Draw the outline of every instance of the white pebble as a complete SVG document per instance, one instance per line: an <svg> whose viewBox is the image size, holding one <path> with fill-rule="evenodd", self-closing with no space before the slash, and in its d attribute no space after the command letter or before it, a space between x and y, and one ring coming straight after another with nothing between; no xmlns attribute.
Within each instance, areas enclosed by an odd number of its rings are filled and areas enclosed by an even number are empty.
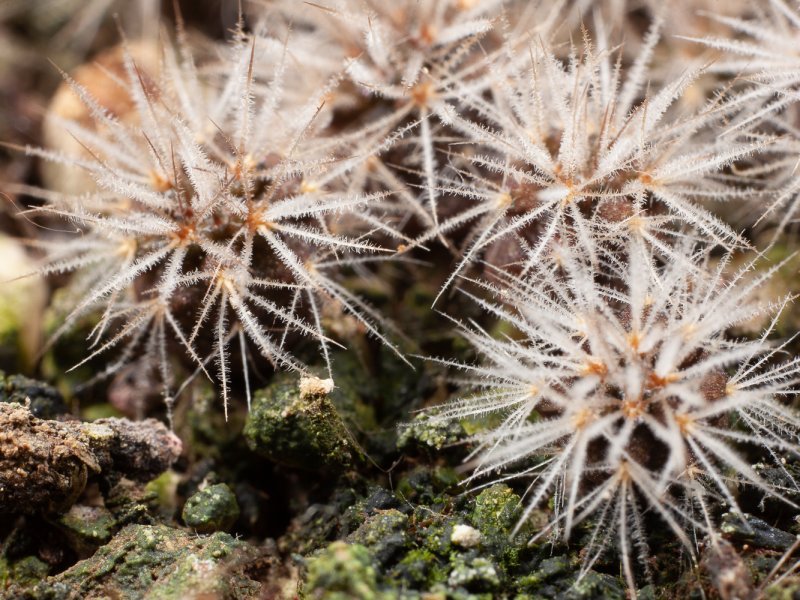
<svg viewBox="0 0 800 600"><path fill-rule="evenodd" d="M451 537L451 542L456 545L466 548L476 547L480 542L481 534L478 530L468 525L459 524L454 527Z"/></svg>

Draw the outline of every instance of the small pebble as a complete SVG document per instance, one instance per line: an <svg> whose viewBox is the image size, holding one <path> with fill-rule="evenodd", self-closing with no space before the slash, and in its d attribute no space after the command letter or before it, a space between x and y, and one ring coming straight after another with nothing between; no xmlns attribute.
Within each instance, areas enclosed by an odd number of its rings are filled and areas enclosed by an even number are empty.
<svg viewBox="0 0 800 600"><path fill-rule="evenodd" d="M481 533L476 529L468 525L459 524L454 527L451 537L451 542L456 545L465 548L471 548L476 546L480 543L481 537Z"/></svg>

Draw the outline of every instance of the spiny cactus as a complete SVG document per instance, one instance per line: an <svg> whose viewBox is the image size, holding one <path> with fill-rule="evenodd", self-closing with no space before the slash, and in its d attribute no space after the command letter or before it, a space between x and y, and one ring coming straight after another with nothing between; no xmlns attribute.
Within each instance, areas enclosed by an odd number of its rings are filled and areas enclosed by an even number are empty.
<svg viewBox="0 0 800 600"><path fill-rule="evenodd" d="M183 46L179 57L167 47L161 77L144 72L127 51L122 54L123 74L115 80L131 107L124 120L97 101L87 89L67 77L70 88L88 108L90 124L60 120L84 151L79 157L30 148L30 152L61 163L80 166L91 175L97 189L87 194L51 193L42 211L69 219L80 235L40 245L48 254L42 273L76 272L72 290L77 301L55 336L69 329L83 314L98 310L103 314L91 335L92 349L85 360L120 346L120 357L102 375L112 374L142 354L140 368L158 373L168 398L174 390L171 353L179 346L201 372L213 359L227 410L232 352L240 353L246 382L250 347L274 365L303 372L305 368L286 347L289 334L301 334L317 342L327 363L330 340L323 331L323 321L348 315L386 343L392 345L378 328L382 319L367 305L336 281L336 272L363 261L380 249L363 235L371 229L371 201L380 196L323 191L309 181L326 167L326 156L317 154L319 99L311 98L305 106L283 105L281 65L267 83L253 78L256 47L244 45L225 73L200 74Z"/></svg>
<svg viewBox="0 0 800 600"><path fill-rule="evenodd" d="M800 490L782 464L780 454L800 455L800 417L780 403L800 382L800 359L779 360L785 345L772 345L767 340L771 325L758 340L737 340L724 335L732 327L766 313L777 313L786 308L788 298L764 307L747 299L772 274L751 275L752 264L727 276L725 259L713 262L707 250L694 251L688 243L673 249L683 257L663 264L644 257L633 242L624 252L590 252L572 239L555 246L523 279L505 274L500 285L482 284L496 299L474 298L479 305L512 327L516 334L498 339L476 325L457 324L481 358L475 365L443 360L466 374L461 383L473 391L432 414L433 422L480 418L494 423L475 438L473 481L514 469L509 476L530 479L526 510L519 524L546 500L555 503L551 523L534 537L555 533L568 539L577 524L592 516L593 530L585 555L584 572L592 566L615 535L629 586L636 588L630 556L638 550L644 564L646 540L642 516L647 509L659 515L692 554L693 533L717 537L709 500L719 497L741 516L736 499L727 486L735 480L793 505L774 485L763 480L735 446L744 445L762 449L782 472L788 489Z"/></svg>
<svg viewBox="0 0 800 600"><path fill-rule="evenodd" d="M789 236L798 211L798 10L783 0L728 3L728 15L691 12L712 4L706 0L677 0L660 9L655 1L380 0L255 0L242 6L240 19L223 44L194 35L179 14L160 40L125 41L66 76L44 124L46 144L24 150L63 169L43 171L43 186L8 186L40 202L29 213L49 224L66 221L70 230L31 241L44 258L40 271L64 286L71 308L54 334L56 339L94 315L84 361L113 356L99 378L130 368L160 382L168 406L198 373L217 383L225 410L235 397L250 399L250 369L268 366L313 376L317 362L333 374L331 347L368 333L399 354L400 331L354 291L391 260L410 288L433 255L435 302L479 357L472 363L442 355L440 364L465 373L457 400L446 400L429 413L431 423L480 420L469 462L473 484L520 480L526 503L520 525L545 504L553 506L550 522L533 536L569 539L580 523L588 529L583 574L615 545L632 596L646 571L648 521L660 519L693 557L701 537L722 549L717 507L745 519L734 484L794 507L790 495L800 491L783 459L800 456L800 418L789 404L800 382L796 342L771 340L779 312L790 309L791 296L754 301L776 267L755 254L754 224ZM764 333L754 339L736 339L731 330L756 318L768 320ZM461 288L477 312L469 322L446 293ZM751 453L771 462L777 475L766 480L749 463ZM389 306L401 290L382 280ZM304 340L319 350L307 359Z"/></svg>

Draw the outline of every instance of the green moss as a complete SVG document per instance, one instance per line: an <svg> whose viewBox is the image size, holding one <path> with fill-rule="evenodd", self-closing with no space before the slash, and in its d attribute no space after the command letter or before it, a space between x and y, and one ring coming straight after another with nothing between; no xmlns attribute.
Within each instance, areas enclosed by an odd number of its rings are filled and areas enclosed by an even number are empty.
<svg viewBox="0 0 800 600"><path fill-rule="evenodd" d="M244 412L239 410L229 410L227 417L221 409L219 399L210 382L197 379L186 391L190 398L186 405L187 410L175 412L176 431L185 442L185 451L188 459L192 462L203 460L224 461L227 454L235 450L242 440L241 436L246 416Z"/></svg>
<svg viewBox="0 0 800 600"><path fill-rule="evenodd" d="M349 544L339 541L331 544L323 551L309 560L307 566L308 572L304 589L304 597L311 599L340 600L351 600L356 598L360 600L388 600L389 596L384 595L378 588L376 569L373 565L369 550L361 544Z"/></svg>
<svg viewBox="0 0 800 600"><path fill-rule="evenodd" d="M448 585L455 587L462 587L471 592L492 592L500 587L500 578L495 563L484 557L471 557L459 555L454 558L448 578Z"/></svg>
<svg viewBox="0 0 800 600"><path fill-rule="evenodd" d="M85 421L93 421L105 418L121 417L125 416L121 412L111 405L106 403L102 403L100 404L96 404L85 407L81 412L81 418Z"/></svg>
<svg viewBox="0 0 800 600"><path fill-rule="evenodd" d="M170 513L176 506L176 493L180 477L174 470L167 470L156 478L147 483L144 488L144 492L154 498L159 508Z"/></svg>
<svg viewBox="0 0 800 600"><path fill-rule="evenodd" d="M237 578L227 567L226 562L236 558L236 547L232 545L233 539L220 533L208 538L200 551L185 555L175 562L171 570L158 580L145 596L147 600L173 600L177 598L224 598L239 599L259 597L260 584L241 575Z"/></svg>
<svg viewBox="0 0 800 600"><path fill-rule="evenodd" d="M436 412L418 415L409 423L399 426L399 434L397 445L399 449L411 449L418 447L435 450L440 450L446 446L453 444L468 437L461 423L452 420L442 421L430 420Z"/></svg>
<svg viewBox="0 0 800 600"><path fill-rule="evenodd" d="M519 589L531 590L535 590L544 583L551 580L568 575L574 567L566 556L557 556L548 558L542 561L536 571L530 574L519 578L518 585Z"/></svg>
<svg viewBox="0 0 800 600"><path fill-rule="evenodd" d="M16 584L22 586L32 586L47 577L50 566L35 556L28 556L10 562L6 558L0 557L0 590L4 589L12 584Z"/></svg>
<svg viewBox="0 0 800 600"><path fill-rule="evenodd" d="M428 515L418 514L419 521L424 524L423 533L421 543L424 548L446 559L448 559L453 550L451 539L453 528L459 523L456 517L447 517L439 513L433 513Z"/></svg>
<svg viewBox="0 0 800 600"><path fill-rule="evenodd" d="M623 600L627 597L624 588L618 579L606 574L589 571L580 580L575 583L565 595L566 599L590 599L601 598L605 600Z"/></svg>
<svg viewBox="0 0 800 600"><path fill-rule="evenodd" d="M500 561L500 566L506 571L511 570L519 565L528 549L526 541L530 538L530 527L529 522L523 523L518 532L512 537L512 532L522 516L522 507L520 497L504 484L496 484L484 490L476 497L474 507L470 516L470 523L481 532L483 543Z"/></svg>
<svg viewBox="0 0 800 600"><path fill-rule="evenodd" d="M80 553L91 552L99 546L108 542L111 538L117 526L116 520L110 511L106 508L81 505L73 505L70 510L58 519L58 526L69 538L73 547Z"/></svg>
<svg viewBox="0 0 800 600"><path fill-rule="evenodd" d="M131 525L125 528L90 558L79 562L68 570L39 584L20 597L43 598L116 598L120 600L160 600L203 597L241 600L259 598L260 585L243 574L246 565L255 560L255 554L243 543L226 534L218 533L204 537L164 526ZM60 595L63 589L69 590L69 596Z"/></svg>
<svg viewBox="0 0 800 600"><path fill-rule="evenodd" d="M784 236L777 241L772 239L773 232L767 232L757 240L757 246L766 249L753 272L754 276L761 275L785 261L768 280L751 294L751 300L755 302L761 301L765 303L788 296L796 296L800 290L800 279L797 274L800 269L800 256L797 252L797 242L793 239ZM778 316L774 326L774 335L781 338L793 336L800 328L800 311L792 308L791 303ZM736 333L757 337L768 324L773 315L767 311L752 320L741 324L735 329ZM752 258L746 253L742 253L733 261L732 268L742 267Z"/></svg>
<svg viewBox="0 0 800 600"><path fill-rule="evenodd" d="M332 355L333 367L333 378L336 384L329 396L337 411L345 421L354 425L361 431L375 431L378 427L374 406L364 400L374 397L379 393L378 381L369 374L353 352L337 352ZM327 377L319 371L318 376Z"/></svg>
<svg viewBox="0 0 800 600"><path fill-rule="evenodd" d="M41 364L41 371L48 380L53 381L58 389L69 397L75 387L91 379L104 365L105 358L98 357L73 370L71 368L82 362L87 356L87 340L102 315L102 311L91 311L80 315L71 328L55 339L44 354ZM54 291L43 317L44 338L50 340L63 324L66 317L75 305L76 299L69 287L62 287Z"/></svg>
<svg viewBox="0 0 800 600"><path fill-rule="evenodd" d="M448 570L441 560L433 553L425 549L414 549L407 553L397 565L390 572L389 577L403 587L408 587L418 589L429 589L437 583L447 581Z"/></svg>
<svg viewBox="0 0 800 600"><path fill-rule="evenodd" d="M206 487L189 498L185 504L182 514L183 521L189 527L201 533L208 533L227 530L236 522L240 513L236 498L228 486L224 484L217 484Z"/></svg>
<svg viewBox="0 0 800 600"><path fill-rule="evenodd" d="M367 518L363 524L347 538L348 541L361 544L368 548L377 561L382 565L387 564L403 552L408 545L409 539L406 531L409 520L408 516L395 509L379 510L373 515Z"/></svg>
<svg viewBox="0 0 800 600"><path fill-rule="evenodd" d="M452 468L421 466L406 474L397 484L397 493L407 501L426 505L430 507L441 506L451 501L449 492L453 492L460 479L458 475Z"/></svg>
<svg viewBox="0 0 800 600"><path fill-rule="evenodd" d="M605 574L589 571L578 581L577 576L580 563L580 558L563 556L548 557L540 562L536 570L529 574L517 578L514 582L515 586L521 593L522 597L531 598L560 598L572 600L594 599L623 600L626 596L624 586L618 578Z"/></svg>
<svg viewBox="0 0 800 600"><path fill-rule="evenodd" d="M786 578L779 583L768 587L764 591L764 600L793 600L800 597L800 577L796 576Z"/></svg>
<svg viewBox="0 0 800 600"><path fill-rule="evenodd" d="M485 538L496 538L500 536L505 537L511 532L521 516L521 499L509 486L502 484L496 484L482 491L475 499L475 503L470 518L472 525L479 529Z"/></svg>
<svg viewBox="0 0 800 600"><path fill-rule="evenodd" d="M20 240L0 232L0 254L3 258L0 268L0 280L3 284L0 288L0 366L14 370L31 370L35 364L41 338L41 323L47 295L45 284L41 277L29 275L37 270L36 262L26 253Z"/></svg>
<svg viewBox="0 0 800 600"><path fill-rule="evenodd" d="M289 376L279 376L270 386L256 392L244 429L244 434L250 448L273 461L292 467L314 470L344 469L351 466L360 454L352 441L343 421L328 396L323 394L301 397L297 380Z"/></svg>

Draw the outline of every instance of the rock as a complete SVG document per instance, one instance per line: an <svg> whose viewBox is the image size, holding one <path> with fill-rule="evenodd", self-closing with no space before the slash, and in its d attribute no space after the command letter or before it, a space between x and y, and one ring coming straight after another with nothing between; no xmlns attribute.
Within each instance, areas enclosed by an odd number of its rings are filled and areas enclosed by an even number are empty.
<svg viewBox="0 0 800 600"><path fill-rule="evenodd" d="M416 447L426 448L438 451L449 445L462 441L468 437L461 423L452 419L442 420L435 420L436 410L431 410L430 412L417 415L410 423L400 424L397 445L400 450L410 450Z"/></svg>
<svg viewBox="0 0 800 600"><path fill-rule="evenodd" d="M318 471L346 469L351 466L360 454L336 409L327 394L323 393L320 385L314 393L302 395L295 379L288 377L278 377L271 385L255 393L244 431L248 446L256 452L276 462L287 466Z"/></svg>
<svg viewBox="0 0 800 600"><path fill-rule="evenodd" d="M339 541L331 544L319 554L309 559L307 567L308 571L304 593L306 598L323 600L382 600L387 597L378 590L376 570L372 563L370 553L367 548L359 544L349 544Z"/></svg>
<svg viewBox="0 0 800 600"><path fill-rule="evenodd" d="M84 426L90 436L101 428L108 428L114 433L108 440L107 450L110 455L114 470L125 475L127 478L142 482L148 482L168 469L177 459L182 449L181 440L162 423L153 419L134 422L123 418L103 418Z"/></svg>
<svg viewBox="0 0 800 600"><path fill-rule="evenodd" d="M91 554L98 547L108 542L111 538L116 528L116 520L110 511L104 507L80 505L74 505L66 513L60 516L57 522L58 527L66 534L73 548L81 555L86 556Z"/></svg>
<svg viewBox="0 0 800 600"><path fill-rule="evenodd" d="M12 584L16 584L20 586L30 586L36 584L47 576L50 568L48 564L34 556L28 556L12 561L8 561L4 558L0 558L0 591L7 588Z"/></svg>
<svg viewBox="0 0 800 600"><path fill-rule="evenodd" d="M447 572L446 568L435 554L426 549L415 549L408 552L391 572L390 576L405 587L420 589L428 589L438 582L447 580Z"/></svg>
<svg viewBox="0 0 800 600"><path fill-rule="evenodd" d="M180 450L180 441L159 422L152 420L135 423L122 419L106 419L87 424L37 419L26 406L0 402L0 513L59 513L68 509L81 495L90 477L101 476L112 483L123 477L146 482L168 468L176 459Z"/></svg>
<svg viewBox="0 0 800 600"><path fill-rule="evenodd" d="M474 507L470 515L470 521L473 526L480 531L483 545L501 558L501 566L504 570L508 570L520 564L522 557L528 549L527 541L530 537L530 520L523 523L516 535L512 537L512 533L517 525L522 514L522 505L520 497L504 484L496 484L483 490L475 499Z"/></svg>
<svg viewBox="0 0 800 600"><path fill-rule="evenodd" d="M771 526L762 520L745 514L746 522L742 521L740 517L732 513L725 513L722 518L720 530L727 538L735 541L749 544L756 547L775 550L785 550L792 546L797 540L796 536Z"/></svg>
<svg viewBox="0 0 800 600"><path fill-rule="evenodd" d="M495 565L489 560L483 557L469 558L458 556L448 578L448 585L455 587L463 587L472 592L489 592L498 588L500 584L500 579Z"/></svg>
<svg viewBox="0 0 800 600"><path fill-rule="evenodd" d="M130 525L121 530L108 544L100 548L92 557L79 562L59 575L51 577L28 590L12 589L13 597L22 599L53 598L68 600L90 600L106 598L161 600L213 598L243 600L259 598L261 585L244 574L246 566L257 559L256 553L250 546L224 533L201 536L164 526Z"/></svg>
<svg viewBox="0 0 800 600"><path fill-rule="evenodd" d="M476 529L468 525L458 524L453 529L451 536L451 542L455 545L465 548L472 548L478 546L481 540L481 533Z"/></svg>
<svg viewBox="0 0 800 600"><path fill-rule="evenodd" d="M360 544L367 547L380 565L386 565L398 557L408 545L409 540L405 530L408 526L408 516L395 509L376 510L374 514L366 519L362 525L347 538L348 542Z"/></svg>
<svg viewBox="0 0 800 600"><path fill-rule="evenodd" d="M29 409L35 417L43 419L54 419L67 413L67 407L61 394L53 387L45 383L20 375L7 375L0 370L0 402L12 402L24 405L29 400Z"/></svg>
<svg viewBox="0 0 800 600"><path fill-rule="evenodd" d="M775 584L768 586L764 591L763 598L766 600L794 600L800 596L800 577L795 575L786 578Z"/></svg>
<svg viewBox="0 0 800 600"><path fill-rule="evenodd" d="M204 488L193 495L186 501L182 514L183 521L189 527L200 533L210 533L216 531L225 531L231 528L238 518L240 513L236 498L230 488L224 484L216 484Z"/></svg>
<svg viewBox="0 0 800 600"><path fill-rule="evenodd" d="M14 404L0 403L0 513L61 512L70 507L83 492L90 474L101 473L101 466L79 424L40 420L35 418L27 407Z"/></svg>

